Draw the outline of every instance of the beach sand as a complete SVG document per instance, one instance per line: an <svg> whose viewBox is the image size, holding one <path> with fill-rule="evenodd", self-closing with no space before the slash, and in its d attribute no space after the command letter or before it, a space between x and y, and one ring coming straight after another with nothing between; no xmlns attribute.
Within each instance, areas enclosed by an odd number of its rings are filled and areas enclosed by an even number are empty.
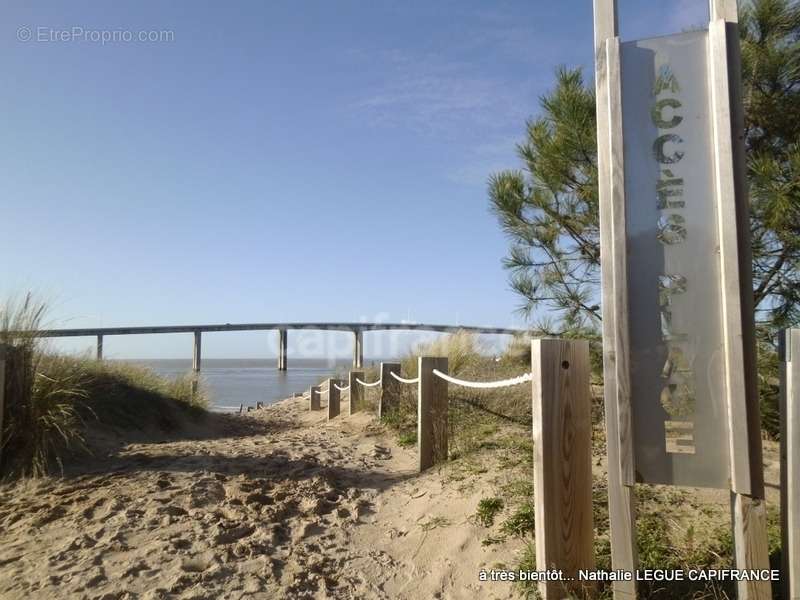
<svg viewBox="0 0 800 600"><path fill-rule="evenodd" d="M113 438L91 440L105 452L67 467L64 476L0 485L0 598L125 598L193 598L507 598L513 594L508 583L479 582L479 570L496 567L497 561L514 558L510 542L482 547L480 528L472 519L479 499L487 492L478 475L467 488L454 485L446 467L416 474L415 448L403 448L367 413L349 416L345 399L341 416L327 423L324 411L308 412L307 401L298 397L243 415L214 415L190 434L124 444Z"/></svg>

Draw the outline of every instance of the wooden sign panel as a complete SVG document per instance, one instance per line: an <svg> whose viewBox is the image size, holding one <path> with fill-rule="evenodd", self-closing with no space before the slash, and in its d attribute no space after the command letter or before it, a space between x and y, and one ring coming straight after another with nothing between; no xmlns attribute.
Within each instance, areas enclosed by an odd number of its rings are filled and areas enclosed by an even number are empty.
<svg viewBox="0 0 800 600"><path fill-rule="evenodd" d="M727 404L725 382L720 263L715 194L713 142L708 65L708 32L700 31L624 43L620 46L625 205L629 323L630 391L636 480L640 482L723 488L730 488Z"/></svg>

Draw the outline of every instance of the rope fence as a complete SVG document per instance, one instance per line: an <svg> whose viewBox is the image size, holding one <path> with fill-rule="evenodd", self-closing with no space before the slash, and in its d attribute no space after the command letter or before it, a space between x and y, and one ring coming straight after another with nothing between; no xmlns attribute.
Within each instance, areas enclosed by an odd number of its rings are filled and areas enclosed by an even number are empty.
<svg viewBox="0 0 800 600"><path fill-rule="evenodd" d="M343 392L344 392L350 389L350 388L349 384L348 386L340 387L339 385L335 384L334 385L334 386L338 391Z"/></svg>
<svg viewBox="0 0 800 600"><path fill-rule="evenodd" d="M375 382L371 383L367 383L357 378L356 377L356 382L365 387L374 387L380 385L382 382L381 378Z"/></svg>
<svg viewBox="0 0 800 600"><path fill-rule="evenodd" d="M436 369L433 369L433 374L440 378L453 384L468 388L485 389L491 389L509 387L532 381L533 378L531 373L526 373L517 377L503 380L484 382L468 381L459 379L446 374Z"/></svg>
<svg viewBox="0 0 800 600"><path fill-rule="evenodd" d="M419 382L421 378L417 377L412 379L405 379L399 376L394 372L390 370L390 374L393 378L402 383L409 384L414 384Z"/></svg>

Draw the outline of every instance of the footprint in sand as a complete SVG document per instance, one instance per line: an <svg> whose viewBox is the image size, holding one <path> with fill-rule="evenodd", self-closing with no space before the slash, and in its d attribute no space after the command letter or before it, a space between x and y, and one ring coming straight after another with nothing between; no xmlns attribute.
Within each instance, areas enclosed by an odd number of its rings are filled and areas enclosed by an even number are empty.
<svg viewBox="0 0 800 600"><path fill-rule="evenodd" d="M203 478L194 483L190 489L190 493L189 508L200 508L208 505L222 502L226 496L225 489L221 482L214 478Z"/></svg>

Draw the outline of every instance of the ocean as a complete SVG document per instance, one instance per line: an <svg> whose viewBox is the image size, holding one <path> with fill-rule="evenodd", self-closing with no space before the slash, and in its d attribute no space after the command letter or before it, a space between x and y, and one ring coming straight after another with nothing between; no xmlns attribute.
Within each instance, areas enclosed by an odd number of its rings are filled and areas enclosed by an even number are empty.
<svg viewBox="0 0 800 600"><path fill-rule="evenodd" d="M238 411L240 406L256 406L257 401L267 404L289 397L295 392L303 392L321 380L352 368L352 359L338 359L333 361L326 359L288 359L288 371L279 372L276 367L277 359L202 359L201 376L211 396L211 409L219 411ZM142 359L125 361L149 367L162 376L173 378L188 373L191 368L191 360L174 359L146 360ZM365 360L365 366L372 362Z"/></svg>

